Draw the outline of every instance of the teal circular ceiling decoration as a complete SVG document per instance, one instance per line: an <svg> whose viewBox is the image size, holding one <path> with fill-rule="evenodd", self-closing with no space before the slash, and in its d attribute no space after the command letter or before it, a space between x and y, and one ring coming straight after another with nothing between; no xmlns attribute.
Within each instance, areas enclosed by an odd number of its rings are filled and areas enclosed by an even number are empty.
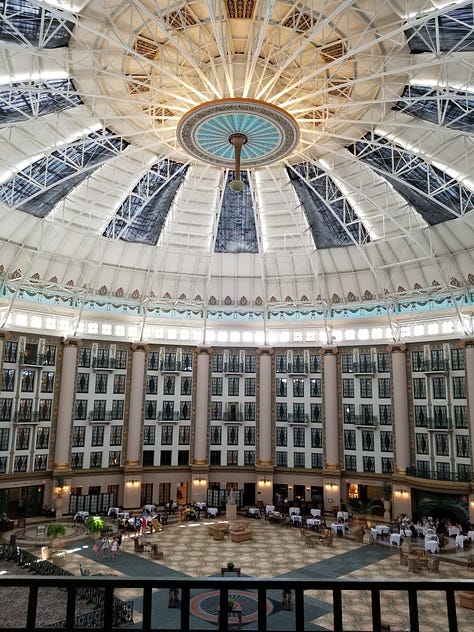
<svg viewBox="0 0 474 632"><path fill-rule="evenodd" d="M234 148L229 139L236 134L243 134L246 140L241 153L241 168L248 168L272 164L289 155L297 146L299 139L299 128L294 118L284 110L276 106L253 99L235 98L208 102L194 108L184 115L178 124L177 133L178 142L188 154L201 161L211 165L230 168L234 168Z"/></svg>

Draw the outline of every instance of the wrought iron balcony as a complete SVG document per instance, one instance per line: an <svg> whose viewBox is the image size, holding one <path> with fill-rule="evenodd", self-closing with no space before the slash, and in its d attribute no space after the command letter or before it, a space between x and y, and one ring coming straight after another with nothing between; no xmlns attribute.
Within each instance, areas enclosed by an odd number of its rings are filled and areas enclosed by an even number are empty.
<svg viewBox="0 0 474 632"><path fill-rule="evenodd" d="M327 596L327 609L333 613L333 630L340 631L345 629L344 622L350 602L344 598L350 592L357 591L362 599L367 601L366 613L371 622L370 629L379 632L383 630L387 614L384 609L382 597L389 598L395 592L406 595L406 623L412 632L420 632L422 613L421 602L426 593L435 594L444 618L443 629L458 632L461 609L457 604L456 592L474 590L474 580L451 580L447 582L420 580L357 580L281 578L271 579L229 578L135 578L104 576L75 577L71 576L17 576L5 575L0 577L0 589L11 588L26 589L28 594L25 612L17 614L15 630L26 632L37 630L38 594L58 586L64 590L64 619L48 626L49 630L77 630L82 628L113 632L120 632L124 624L139 630L167 630L171 632L194 632L203 628L203 620L195 621L196 615L192 603L201 596L214 595L215 609L212 620L221 632L235 629L234 621L228 615L229 596L233 598L241 593L254 603L252 612L253 628L261 632L273 629L306 631L314 629L314 599L304 593L324 591ZM132 602L121 602L115 596L115 591L124 589L139 590L142 615L141 621L134 624L130 621ZM94 596L97 602L91 621L76 616L76 606L79 596ZM166 602L161 604L160 615L156 623L157 594L166 595ZM280 600L282 605L269 616L267 604ZM281 624L274 628L278 616ZM219 617L219 612L225 612L227 616Z"/></svg>
<svg viewBox="0 0 474 632"><path fill-rule="evenodd" d="M88 415L88 420L92 422L108 422L112 420L113 416L113 412L111 411L90 411Z"/></svg>
<svg viewBox="0 0 474 632"><path fill-rule="evenodd" d="M378 425L378 417L368 414L361 414L359 415L355 415L353 419L352 423L357 426L368 426L373 427ZM346 421L347 424L351 422Z"/></svg>
<svg viewBox="0 0 474 632"><path fill-rule="evenodd" d="M224 363L224 373L237 374L243 374L244 372L244 367L243 363L237 362L230 362L228 363Z"/></svg>
<svg viewBox="0 0 474 632"><path fill-rule="evenodd" d="M113 370L115 367L115 358L101 357L92 357L92 368L98 370Z"/></svg>
<svg viewBox="0 0 474 632"><path fill-rule="evenodd" d="M289 375L305 375L309 373L309 368L307 362L295 362L288 363L287 372Z"/></svg>
<svg viewBox="0 0 474 632"><path fill-rule="evenodd" d="M157 420L163 422L175 422L179 421L180 415L179 411L160 411L159 410Z"/></svg>
<svg viewBox="0 0 474 632"><path fill-rule="evenodd" d="M307 414L295 414L291 413L287 415L288 423L295 424L308 424L309 422L309 415Z"/></svg>
<svg viewBox="0 0 474 632"><path fill-rule="evenodd" d="M359 363L353 363L353 370L352 372L356 375L374 375L376 371L376 365L374 362L364 361Z"/></svg>
<svg viewBox="0 0 474 632"><path fill-rule="evenodd" d="M458 482L470 482L472 478L472 473L469 467L465 473L460 473L456 471L448 471L428 470L421 468L411 467L413 468L407 468L407 474L414 477L431 480Z"/></svg>
<svg viewBox="0 0 474 632"><path fill-rule="evenodd" d="M243 422L243 414L241 411L235 410L237 411L225 411L223 414L223 421L226 422Z"/></svg>

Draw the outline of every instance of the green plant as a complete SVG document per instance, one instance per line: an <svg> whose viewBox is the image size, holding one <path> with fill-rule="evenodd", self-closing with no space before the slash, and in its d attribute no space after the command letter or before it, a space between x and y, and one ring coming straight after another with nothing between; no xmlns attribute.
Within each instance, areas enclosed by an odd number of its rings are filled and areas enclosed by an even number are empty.
<svg viewBox="0 0 474 632"><path fill-rule="evenodd" d="M234 599L230 598L228 600L228 609L230 609L230 610L235 606L236 602Z"/></svg>
<svg viewBox="0 0 474 632"><path fill-rule="evenodd" d="M55 538L61 537L66 535L66 528L64 524L60 523L50 523L46 529L46 535L50 542L51 547Z"/></svg>
<svg viewBox="0 0 474 632"><path fill-rule="evenodd" d="M85 526L88 532L91 533L98 534L103 528L104 530L105 523L103 518L99 516L89 516L85 521Z"/></svg>
<svg viewBox="0 0 474 632"><path fill-rule="evenodd" d="M230 571L231 570L234 568L235 564L231 561L227 562L227 567Z"/></svg>

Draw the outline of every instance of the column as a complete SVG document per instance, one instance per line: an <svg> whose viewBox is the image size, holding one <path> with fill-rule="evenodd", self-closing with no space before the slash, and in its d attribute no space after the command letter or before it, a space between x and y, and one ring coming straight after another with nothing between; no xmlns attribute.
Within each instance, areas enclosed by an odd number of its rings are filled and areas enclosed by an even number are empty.
<svg viewBox="0 0 474 632"><path fill-rule="evenodd" d="M76 386L76 373L78 348L80 343L76 340L65 339L63 342L63 349L60 388L58 407L58 413L54 449L54 461L53 468L56 470L70 470L70 456L71 448L70 444L71 430L74 416L73 414Z"/></svg>
<svg viewBox="0 0 474 632"><path fill-rule="evenodd" d="M201 347L196 350L197 357L196 382L196 397L194 447L193 465L208 465L208 456L207 452L208 444L209 395L209 377L211 349L207 347Z"/></svg>
<svg viewBox="0 0 474 632"><path fill-rule="evenodd" d="M128 417L128 427L126 437L126 457L124 465L125 476L124 480L123 505L128 508L135 508L140 506L141 494L141 446L145 375L147 346L143 344L138 343L131 345L132 355L130 394Z"/></svg>
<svg viewBox="0 0 474 632"><path fill-rule="evenodd" d="M266 348L257 350L256 353L259 358L259 383L258 387L259 401L259 408L258 412L259 422L258 437L259 435L257 464L265 466L269 465L273 467L272 440L272 361L273 349Z"/></svg>
<svg viewBox="0 0 474 632"><path fill-rule="evenodd" d="M474 463L474 340L470 339L461 342L465 352L466 391L467 405L471 443L471 462ZM474 523L474 493L471 492L469 496L469 519L470 523Z"/></svg>
<svg viewBox="0 0 474 632"><path fill-rule="evenodd" d="M125 466L130 469L141 468L141 442L144 394L146 355L147 347L143 344L135 344L131 346L132 352L132 360L129 409L128 414L128 424L126 448L126 457Z"/></svg>
<svg viewBox="0 0 474 632"><path fill-rule="evenodd" d="M395 472L398 474L407 475L407 469L411 467L410 450L409 415L408 412L408 389L405 345L394 345L389 347L392 359L392 381L393 403L393 413L392 420L395 442Z"/></svg>
<svg viewBox="0 0 474 632"><path fill-rule="evenodd" d="M257 440L258 452L256 456L257 493L257 499L264 504L271 504L273 493L273 477L274 461L272 447L272 404L273 398L272 381L272 356L274 352L272 348L257 349L256 354L259 359L258 370L258 417Z"/></svg>
<svg viewBox="0 0 474 632"><path fill-rule="evenodd" d="M331 470L340 470L339 437L338 406L337 371L337 348L329 348L323 350L324 386L324 408L325 444L325 459L324 468Z"/></svg>
<svg viewBox="0 0 474 632"><path fill-rule="evenodd" d="M7 336L6 332L0 332L0 371L2 370L3 366L3 360L4 346L5 340Z"/></svg>

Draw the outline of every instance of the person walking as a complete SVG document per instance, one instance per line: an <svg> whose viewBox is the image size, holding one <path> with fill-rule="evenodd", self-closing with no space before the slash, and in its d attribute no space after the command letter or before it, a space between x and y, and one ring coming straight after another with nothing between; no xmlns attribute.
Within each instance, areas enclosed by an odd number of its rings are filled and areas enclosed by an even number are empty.
<svg viewBox="0 0 474 632"><path fill-rule="evenodd" d="M110 544L109 540L107 536L103 536L101 544L102 544L101 549L103 559L110 559Z"/></svg>
<svg viewBox="0 0 474 632"><path fill-rule="evenodd" d="M114 561L115 559L119 554L119 542L117 537L114 537L112 541L110 549L111 553L111 560Z"/></svg>

